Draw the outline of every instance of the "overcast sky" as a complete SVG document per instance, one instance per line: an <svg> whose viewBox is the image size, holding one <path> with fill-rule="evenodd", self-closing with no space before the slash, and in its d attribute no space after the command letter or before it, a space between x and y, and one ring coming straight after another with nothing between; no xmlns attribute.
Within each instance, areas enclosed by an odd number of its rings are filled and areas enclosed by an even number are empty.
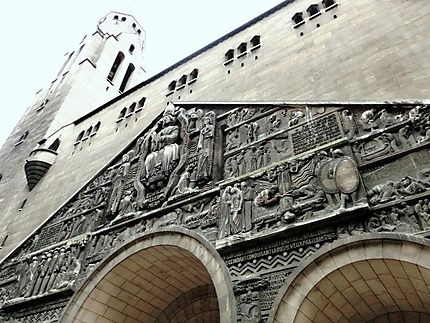
<svg viewBox="0 0 430 323"><path fill-rule="evenodd" d="M64 59L64 54L75 49L85 34L94 31L97 21L110 11L118 11L131 14L138 20L146 32L145 68L148 77L162 70L234 29L258 15L284 1L281 0L219 0L215 1L195 0L178 1L174 0L76 0L72 1L58 0L16 0L1 2L2 17L0 21L0 28L2 35L2 49L0 53L2 68L0 79L1 98L0 137L0 146L4 142L25 110L32 102L35 92L47 86L54 78Z"/></svg>

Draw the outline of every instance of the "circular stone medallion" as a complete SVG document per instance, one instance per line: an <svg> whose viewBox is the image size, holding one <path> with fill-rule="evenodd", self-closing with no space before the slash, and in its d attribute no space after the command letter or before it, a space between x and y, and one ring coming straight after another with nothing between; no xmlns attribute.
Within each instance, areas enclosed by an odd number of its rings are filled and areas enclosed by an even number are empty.
<svg viewBox="0 0 430 323"><path fill-rule="evenodd" d="M348 194L356 191L359 185L360 179L359 174L356 163L352 158L348 157L342 157L337 163L334 170L334 177L335 183L339 191L343 193Z"/></svg>

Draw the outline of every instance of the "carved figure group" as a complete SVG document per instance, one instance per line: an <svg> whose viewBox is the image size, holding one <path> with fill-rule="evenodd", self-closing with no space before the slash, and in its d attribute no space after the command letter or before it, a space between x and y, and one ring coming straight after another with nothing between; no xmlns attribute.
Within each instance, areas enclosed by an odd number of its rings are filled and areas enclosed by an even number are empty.
<svg viewBox="0 0 430 323"><path fill-rule="evenodd" d="M409 176L406 176L397 181L387 181L386 183L378 184L371 188L367 192L370 204L374 205L387 203L387 202L395 200L400 199L427 191L430 189L430 184L424 180L416 179ZM425 173L422 170L421 173Z"/></svg>
<svg viewBox="0 0 430 323"><path fill-rule="evenodd" d="M26 258L18 264L17 269L18 281L15 287L15 298L26 298L43 294L57 290L60 290L71 286L79 273L81 264L80 255L81 246L76 244L59 247L43 253L43 254Z"/></svg>

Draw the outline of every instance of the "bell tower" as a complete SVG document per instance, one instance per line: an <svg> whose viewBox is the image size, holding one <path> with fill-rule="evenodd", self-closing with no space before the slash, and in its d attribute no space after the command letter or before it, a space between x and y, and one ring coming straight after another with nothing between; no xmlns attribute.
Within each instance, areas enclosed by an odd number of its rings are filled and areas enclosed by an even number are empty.
<svg viewBox="0 0 430 323"><path fill-rule="evenodd" d="M8 234L7 224L17 217L33 194L32 190L55 162L57 153L61 151L62 129L74 121L143 81L145 77L143 66L143 52L145 44L145 31L133 16L118 12L110 12L98 21L94 30L85 36L73 51L67 53L63 64L48 86L37 93L33 101L0 149L0 193L0 222L4 224L0 232L0 240L5 241Z"/></svg>

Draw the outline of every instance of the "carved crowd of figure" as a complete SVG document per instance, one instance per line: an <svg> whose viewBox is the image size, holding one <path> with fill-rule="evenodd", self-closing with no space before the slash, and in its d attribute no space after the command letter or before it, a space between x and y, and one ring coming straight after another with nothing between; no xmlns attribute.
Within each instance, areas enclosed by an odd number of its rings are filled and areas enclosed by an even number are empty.
<svg viewBox="0 0 430 323"><path fill-rule="evenodd" d="M15 289L15 294L13 298L26 298L64 289L72 286L80 271L81 267L80 253L82 248L82 244L73 244L60 247L50 250L39 255L35 255L24 259L17 264L16 272L18 279Z"/></svg>

